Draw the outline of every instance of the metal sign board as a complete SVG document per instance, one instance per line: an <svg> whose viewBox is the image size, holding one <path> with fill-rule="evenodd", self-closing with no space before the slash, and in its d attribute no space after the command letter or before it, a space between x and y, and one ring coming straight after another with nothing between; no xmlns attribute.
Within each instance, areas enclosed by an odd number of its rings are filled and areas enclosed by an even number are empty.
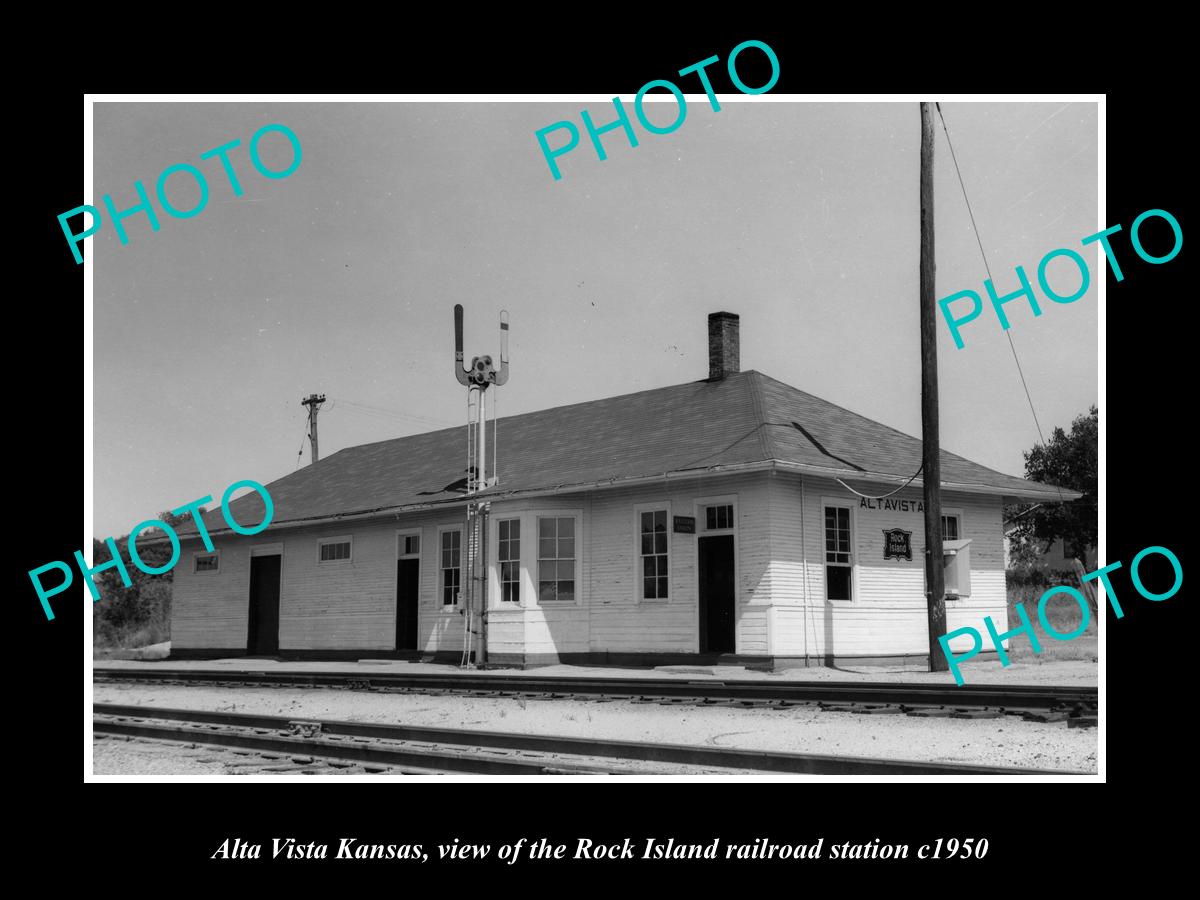
<svg viewBox="0 0 1200 900"><path fill-rule="evenodd" d="M695 517L685 516L673 516L673 533L694 534L696 529L696 521Z"/></svg>
<svg viewBox="0 0 1200 900"><path fill-rule="evenodd" d="M885 560L891 558L912 561L911 531L896 528L883 530L884 538L884 552L883 556Z"/></svg>

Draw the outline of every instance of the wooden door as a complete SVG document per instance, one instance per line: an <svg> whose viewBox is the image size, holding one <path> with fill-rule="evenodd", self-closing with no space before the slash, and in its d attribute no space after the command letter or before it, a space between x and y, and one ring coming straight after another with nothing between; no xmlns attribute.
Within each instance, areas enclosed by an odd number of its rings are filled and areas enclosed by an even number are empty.
<svg viewBox="0 0 1200 900"><path fill-rule="evenodd" d="M279 648L279 614L281 567L281 555L251 557L248 637L247 652L253 655L275 655Z"/></svg>
<svg viewBox="0 0 1200 900"><path fill-rule="evenodd" d="M735 592L734 569L734 535L720 535L698 538L699 610L700 652L735 652Z"/></svg>

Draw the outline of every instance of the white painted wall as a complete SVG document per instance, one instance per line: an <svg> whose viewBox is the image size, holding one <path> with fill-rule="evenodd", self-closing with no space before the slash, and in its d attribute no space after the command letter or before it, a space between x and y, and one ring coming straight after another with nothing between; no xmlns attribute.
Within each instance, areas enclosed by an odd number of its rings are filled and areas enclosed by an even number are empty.
<svg viewBox="0 0 1200 900"><path fill-rule="evenodd" d="M696 535L669 533L669 597L665 600L642 600L637 515L641 507L666 505L669 528L674 516L700 516L697 503L706 499L734 502L737 519L737 651L765 653L765 611L770 597L763 592L767 564L767 479L765 473L705 479L676 479L656 485L506 503L493 503L489 554L493 562L489 592L494 607L489 620L489 645L493 653L519 652L524 634L524 652L533 654L599 651L626 652L692 653L698 650L698 586L696 580ZM540 605L536 597L536 537L538 516L579 514L581 526L580 590L574 606ZM511 517L521 518L523 579L521 608L500 604L496 546L496 522Z"/></svg>
<svg viewBox="0 0 1200 900"><path fill-rule="evenodd" d="M818 655L863 656L926 652L922 514L916 511L917 489L907 489L892 499L910 501L909 511L869 509L837 482L785 473L758 473L708 478L674 479L649 486L492 504L489 526L489 650L494 654L560 654L592 651L690 653L698 651L697 535L669 533L669 597L665 600L641 599L636 511L643 505L665 504L669 516L694 516L702 533L701 501L733 502L736 510L736 652L753 655ZM189 541L175 576L171 639L177 649L239 649L246 643L251 547L278 542L283 546L280 649L384 651L394 648L397 532L418 527L421 532L420 644L426 652L462 650L464 616L442 606L438 581L439 526L463 524L462 510L443 510L370 523L346 523L215 539L222 555L218 574L193 574L190 556L200 545ZM1000 497L947 493L943 505L962 514L962 537L971 538L971 596L946 602L949 631L967 624L983 631L982 617L991 614L999 631L1007 629ZM537 518L544 515L576 516L576 601L570 604L539 604L537 597ZM850 601L825 601L823 496L851 499L854 548L854 598ZM500 603L496 529L499 518L521 520L522 577L520 606ZM913 561L883 560L883 529L896 527L912 531ZM317 564L317 538L349 534L353 540L352 561Z"/></svg>
<svg viewBox="0 0 1200 900"><path fill-rule="evenodd" d="M178 649L237 649L246 647L248 621L251 548L265 544L282 544L279 649L392 650L395 640L397 531L417 528L421 530L419 633L424 649L461 648L464 616L442 607L438 585L437 525L462 524L461 513L449 510L372 523L344 523L312 528L268 530L259 535L214 537L222 556L218 574L193 574L190 555L201 548L198 540L184 545L184 563L175 572L172 611L172 645ZM350 535L353 541L351 561L317 563L317 539L335 536Z"/></svg>
<svg viewBox="0 0 1200 900"><path fill-rule="evenodd" d="M856 656L928 652L924 587L924 514L916 510L921 491L910 487L891 498L893 509L869 508L836 481L781 473L773 477L770 506L772 514L772 592L774 600L774 652L779 655L826 654ZM983 616L991 616L1000 632L1007 628L1001 498L948 492L943 496L943 509L961 514L961 537L971 539L971 596L946 602L948 632L968 624L984 632ZM823 497L850 502L853 545L853 599L847 602L825 600L824 531ZM913 561L883 559L884 529L901 528L912 532ZM954 639L952 650L971 645L967 636ZM854 486L863 493L887 493L861 483ZM801 544L801 496L806 540ZM893 501L908 501L907 511Z"/></svg>

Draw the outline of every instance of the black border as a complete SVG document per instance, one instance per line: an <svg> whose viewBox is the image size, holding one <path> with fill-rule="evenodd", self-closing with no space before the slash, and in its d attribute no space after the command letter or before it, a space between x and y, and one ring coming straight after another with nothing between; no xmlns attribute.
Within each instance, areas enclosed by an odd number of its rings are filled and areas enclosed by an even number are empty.
<svg viewBox="0 0 1200 900"><path fill-rule="evenodd" d="M622 794L609 787L529 785L388 785L385 792L361 786L351 801L343 788L303 792L259 784L212 791L201 785L82 785L79 760L79 637L84 609L61 603L48 624L24 573L49 559L69 559L82 540L75 506L81 475L75 448L83 416L77 354L81 328L65 325L81 296L82 272L66 251L55 215L79 204L81 93L64 86L27 100L24 114L38 135L31 176L19 179L20 224L32 227L33 266L18 253L13 261L28 272L16 302L24 354L17 408L32 411L32 428L15 433L19 551L10 608L18 623L18 683L10 696L38 736L21 770L27 788L52 791L54 801L20 813L33 856L46 868L79 861L95 872L129 870L195 886L297 878L314 887L326 873L353 889L384 866L394 874L384 885L425 886L425 879L395 864L221 863L207 858L225 836L327 840L354 835L371 842L436 844L455 836L480 842L540 835L555 841L655 836L691 840L874 840L910 842L949 836L988 836L992 849L983 863L948 863L954 883L921 866L866 864L854 867L855 886L863 875L972 890L984 873L1004 873L1015 886L1032 859L1051 853L1065 875L1116 839L1097 794L1055 785L887 785L867 783L850 793L841 785L624 785ZM833 40L798 23L794 27L750 28L732 38L717 34L653 36L632 25L586 37L564 26L553 37L483 39L481 46L440 34L370 39L337 87L413 91L596 93L629 96L642 84L753 37L771 44L782 63L776 92L908 89L955 81L954 91L1101 90L1088 63L1061 52L1054 60L1058 84L1031 84L1039 67L1023 73L1016 46L990 48L988 59L945 45L923 65L893 43L881 54L878 39ZM1117 236L1126 281L1107 280L1108 402L1102 410L1107 437L1107 559L1127 562L1147 544L1170 547L1188 568L1182 518L1189 506L1190 381L1182 378L1192 339L1186 323L1188 251L1164 266L1143 265ZM1127 615L1106 617L1108 780L1116 789L1150 796L1187 764L1170 752L1191 634L1184 622L1185 593L1158 604L1135 598L1125 569L1113 579ZM1167 208L1190 231L1182 189L1189 173L1190 123L1181 98L1127 81L1108 97L1107 223L1128 225L1145 208ZM475 871L517 871L524 885L533 866L485 865L453 868L428 866L431 886L452 890L484 884ZM247 89L238 69L216 77L210 69L155 88L180 92ZM259 66L294 64L311 45L265 50ZM271 89L331 90L325 71ZM630 864L576 863L565 873L629 873ZM764 864L777 876L786 865L761 863L735 872L743 888L767 887L753 877ZM994 69L992 84L961 84L961 67ZM706 878L713 866L670 863L669 878L685 868ZM842 881L844 873L828 865L794 870L801 879L820 870ZM560 876L566 862L536 865Z"/></svg>

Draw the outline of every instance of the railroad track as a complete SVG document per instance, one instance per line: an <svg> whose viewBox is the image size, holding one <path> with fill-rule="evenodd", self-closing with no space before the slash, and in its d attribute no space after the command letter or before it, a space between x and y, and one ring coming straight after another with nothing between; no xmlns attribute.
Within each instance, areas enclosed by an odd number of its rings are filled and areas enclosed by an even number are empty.
<svg viewBox="0 0 1200 900"><path fill-rule="evenodd" d="M1041 722L1067 721L1070 726L1095 726L1099 698L1096 687L979 685L952 686L920 683L729 681L709 680L531 676L464 673L350 673L291 671L232 671L161 668L132 669L96 666L93 675L95 683L151 683L155 685L202 685L220 687L315 688L414 694L604 702L614 700L677 706L785 709L802 705L863 714L899 714L969 718L986 718L1014 715Z"/></svg>
<svg viewBox="0 0 1200 900"><path fill-rule="evenodd" d="M508 775L587 774L639 774L728 769L791 774L1077 775L1081 772L773 752L720 747L679 745L311 719L96 703L93 707L93 729L98 734L246 750L282 760L301 760L301 765L353 765L400 772Z"/></svg>

